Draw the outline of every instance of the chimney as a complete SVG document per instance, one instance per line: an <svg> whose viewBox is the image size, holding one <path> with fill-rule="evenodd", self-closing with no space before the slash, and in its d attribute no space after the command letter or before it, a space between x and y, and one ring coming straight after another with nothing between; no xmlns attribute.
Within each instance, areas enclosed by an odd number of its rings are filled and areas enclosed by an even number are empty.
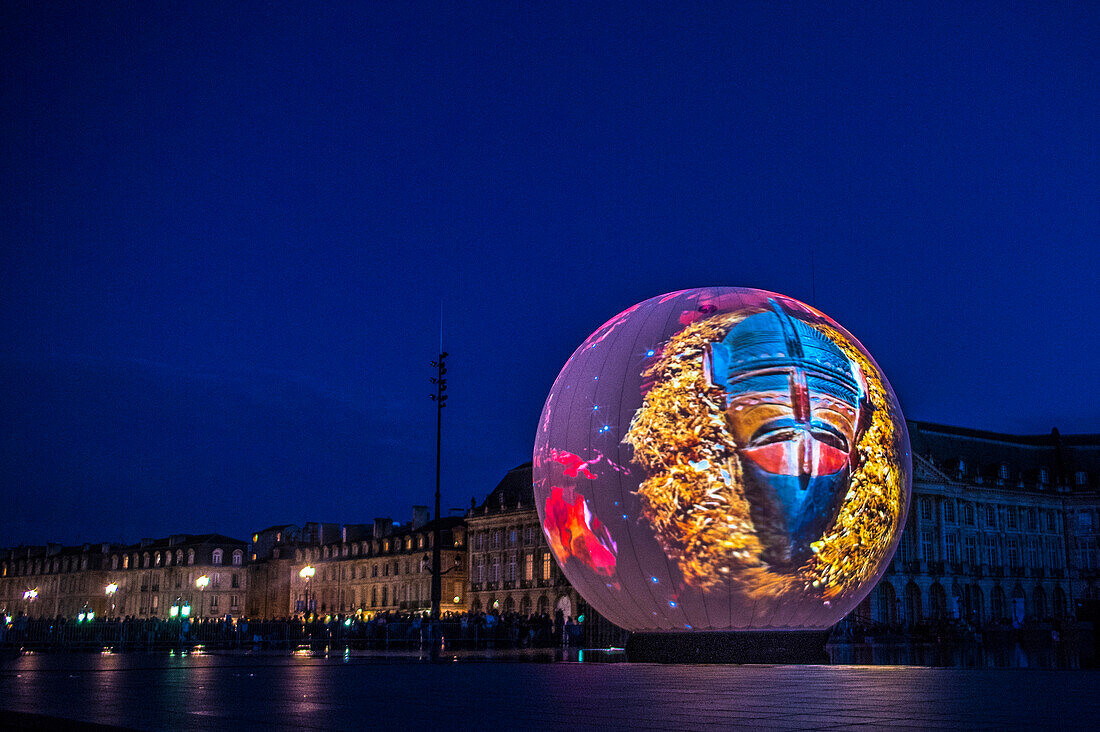
<svg viewBox="0 0 1100 732"><path fill-rule="evenodd" d="M379 539L391 533L393 521L389 518L374 518L374 531L373 535L375 539Z"/></svg>
<svg viewBox="0 0 1100 732"><path fill-rule="evenodd" d="M427 506L421 505L414 505L413 508L412 529L417 529L425 525L429 520L429 514Z"/></svg>

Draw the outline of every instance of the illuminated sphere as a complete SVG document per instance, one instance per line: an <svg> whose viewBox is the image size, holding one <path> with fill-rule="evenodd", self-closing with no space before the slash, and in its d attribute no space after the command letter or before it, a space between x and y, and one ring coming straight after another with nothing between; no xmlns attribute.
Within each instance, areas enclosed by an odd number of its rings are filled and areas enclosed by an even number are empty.
<svg viewBox="0 0 1100 732"><path fill-rule="evenodd" d="M770 292L741 288L705 288L674 292L641 302L608 320L577 348L558 375L541 414L533 455L536 506L549 544L567 578L593 608L617 625L635 631L770 629L821 629L833 625L865 598L891 559L904 523L910 497L911 461L906 423L887 379L861 344L828 316L797 300Z"/></svg>

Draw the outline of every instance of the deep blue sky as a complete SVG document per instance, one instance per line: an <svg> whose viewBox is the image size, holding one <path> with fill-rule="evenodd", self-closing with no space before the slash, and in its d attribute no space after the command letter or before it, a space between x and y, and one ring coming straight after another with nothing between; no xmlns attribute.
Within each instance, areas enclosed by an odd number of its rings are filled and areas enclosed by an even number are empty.
<svg viewBox="0 0 1100 732"><path fill-rule="evenodd" d="M214 530L242 537L273 522L404 520L433 490L434 409L427 396L443 298L452 395L446 412L444 506L466 506L528 457L542 400L571 350L613 313L657 293L705 285L754 286L811 301L810 249L816 261L816 304L863 341L889 376L909 418L1008 432L1100 432L1100 306L1099 5L1090 2L1017 4L990 3L788 4L579 4L352 3L351 8L189 3L4 3L0 22L2 237L0 320L0 544L118 540Z"/></svg>

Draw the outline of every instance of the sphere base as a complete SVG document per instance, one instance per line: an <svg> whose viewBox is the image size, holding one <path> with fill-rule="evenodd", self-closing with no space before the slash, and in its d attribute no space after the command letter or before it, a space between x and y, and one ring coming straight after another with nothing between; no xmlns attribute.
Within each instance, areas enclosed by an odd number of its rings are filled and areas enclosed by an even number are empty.
<svg viewBox="0 0 1100 732"><path fill-rule="evenodd" d="M828 664L829 660L825 646L831 631L827 630L759 630L632 633L626 645L627 660L631 662L670 663L775 664Z"/></svg>

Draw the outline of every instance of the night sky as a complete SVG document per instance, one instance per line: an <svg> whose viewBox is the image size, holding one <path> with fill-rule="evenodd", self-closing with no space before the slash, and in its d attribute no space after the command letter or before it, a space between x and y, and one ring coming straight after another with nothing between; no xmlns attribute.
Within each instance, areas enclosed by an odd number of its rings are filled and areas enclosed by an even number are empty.
<svg viewBox="0 0 1100 732"><path fill-rule="evenodd" d="M346 7L221 3L4 3L0 23L2 234L0 254L0 544L103 541L215 531L243 538L268 524L406 518L434 492L434 407L429 397L443 302L451 397L445 413L443 507L466 507L529 456L541 405L561 365L589 333L621 309L664 291L711 285L761 287L814 303L858 337L888 375L908 418L1012 433L1100 432L1100 184L1100 7L1095 2L842 4L838 3L594 4L351 3Z"/></svg>

